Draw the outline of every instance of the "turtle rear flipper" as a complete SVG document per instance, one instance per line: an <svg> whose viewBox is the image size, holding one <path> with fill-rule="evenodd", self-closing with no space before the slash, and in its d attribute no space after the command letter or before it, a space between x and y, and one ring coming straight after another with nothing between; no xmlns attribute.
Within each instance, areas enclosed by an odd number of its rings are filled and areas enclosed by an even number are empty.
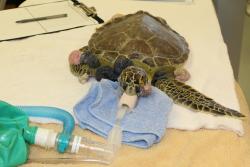
<svg viewBox="0 0 250 167"><path fill-rule="evenodd" d="M245 117L244 115L239 112L225 107L219 104L212 99L206 96L194 89L192 87L185 84L176 80L170 79L159 79L155 84L156 88L157 87L164 92L171 98L173 99L174 103L180 104L186 106L190 108L194 111L200 111L212 114L218 116L225 116L225 115L238 118L242 118Z"/></svg>

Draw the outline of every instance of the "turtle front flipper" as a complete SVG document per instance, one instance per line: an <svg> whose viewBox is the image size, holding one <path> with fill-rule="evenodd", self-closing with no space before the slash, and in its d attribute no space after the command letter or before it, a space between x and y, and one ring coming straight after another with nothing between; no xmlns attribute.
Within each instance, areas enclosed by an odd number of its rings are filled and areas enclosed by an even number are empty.
<svg viewBox="0 0 250 167"><path fill-rule="evenodd" d="M100 65L100 63L97 57L91 52L87 46L86 46L82 48L81 49L72 51L69 56L69 61L70 69L71 73L77 77L79 78L80 83L84 83L88 80L89 76L93 76L95 75L96 67L97 69Z"/></svg>
<svg viewBox="0 0 250 167"><path fill-rule="evenodd" d="M244 115L239 112L232 109L227 108L219 104L212 99L206 96L189 86L183 83L173 79L159 79L155 84L156 88L157 87L164 92L171 98L173 99L174 103L180 104L192 109L194 111L200 111L218 116L228 116L240 118L245 117Z"/></svg>

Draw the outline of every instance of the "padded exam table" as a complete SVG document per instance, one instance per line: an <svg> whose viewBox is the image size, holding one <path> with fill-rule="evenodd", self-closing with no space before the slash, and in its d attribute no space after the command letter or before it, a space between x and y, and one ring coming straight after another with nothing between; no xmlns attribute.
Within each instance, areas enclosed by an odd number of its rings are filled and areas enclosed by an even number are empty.
<svg viewBox="0 0 250 167"><path fill-rule="evenodd" d="M185 123L181 124L182 119L170 123L164 137L160 143L154 145L149 149L140 149L125 145L122 146L118 156L116 156L114 162L109 166L117 166L121 167L125 166L170 167L220 167L224 166L229 167L250 167L250 134L249 111L246 101L240 87L234 80L232 70L213 5L211 0L194 0L194 3L190 4L156 1L105 0L87 0L83 1L89 6L95 6L99 16L106 20L116 13L120 13L125 14L134 12L141 9L148 11L154 15L164 17L171 27L185 37L189 44L191 52L189 59L185 65L186 69L191 73L191 78L187 83L219 102L231 108L240 108L240 111L248 117L242 122L234 122L239 126L234 129L220 130L207 130L205 123L203 128L199 130ZM95 25L56 33L36 36L20 40L0 42L0 53L1 57L0 66L1 85L0 90L1 99L12 104L21 105L45 105L59 107L67 110L71 112L74 105L78 101L86 94L90 84L81 85L74 76L70 73L68 65L68 54L73 50L86 45L91 35L99 25ZM22 166L28 167L35 166L55 166L66 167L70 166L74 167L83 166L102 166L99 164L91 164L87 163L79 164L47 164L29 163ZM104 141L104 139L86 130L82 130L76 126L74 133L84 136L85 135L97 141ZM188 111L175 105L171 117L174 118L191 111ZM52 120L42 120L50 124L39 124L39 126L60 130L61 126L53 123ZM52 154L32 145L31 150L31 156L42 154ZM29 5L39 2L45 2L51 0L28 0L22 5ZM224 50L218 54L218 47L224 48ZM191 131L184 131L186 126ZM231 126L228 122L226 126Z"/></svg>

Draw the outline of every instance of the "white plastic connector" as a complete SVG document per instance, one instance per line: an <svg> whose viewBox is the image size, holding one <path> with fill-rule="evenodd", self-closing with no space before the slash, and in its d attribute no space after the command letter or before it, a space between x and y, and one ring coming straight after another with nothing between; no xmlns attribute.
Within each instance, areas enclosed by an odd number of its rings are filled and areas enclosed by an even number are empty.
<svg viewBox="0 0 250 167"><path fill-rule="evenodd" d="M83 137L78 136L74 136L72 147L71 149L71 153L78 153L82 138Z"/></svg>
<svg viewBox="0 0 250 167"><path fill-rule="evenodd" d="M56 141L56 140L58 133L54 132L53 130L41 128L38 128L36 134L35 139L35 143L33 144L35 144L48 149L48 148L52 148L55 147Z"/></svg>
<svg viewBox="0 0 250 167"><path fill-rule="evenodd" d="M138 96L136 95L131 96L126 94L127 93L123 93L123 94L120 99L119 103L119 107L123 106L125 105L126 107L127 105L130 110L134 108L135 107L137 102Z"/></svg>

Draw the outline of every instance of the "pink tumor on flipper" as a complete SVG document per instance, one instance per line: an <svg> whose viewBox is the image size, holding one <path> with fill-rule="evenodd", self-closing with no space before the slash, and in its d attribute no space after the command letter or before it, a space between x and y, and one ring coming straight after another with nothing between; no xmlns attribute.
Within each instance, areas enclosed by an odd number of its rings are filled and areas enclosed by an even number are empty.
<svg viewBox="0 0 250 167"><path fill-rule="evenodd" d="M151 84L146 84L142 89L141 96L147 96L152 92L152 88Z"/></svg>
<svg viewBox="0 0 250 167"><path fill-rule="evenodd" d="M81 52L79 50L75 50L71 52L68 59L69 63L72 64L76 65L80 64L80 60Z"/></svg>
<svg viewBox="0 0 250 167"><path fill-rule="evenodd" d="M187 70L183 69L178 69L180 70L176 70L174 73L175 75L175 79L181 82L185 82L190 79L191 75L190 74Z"/></svg>

